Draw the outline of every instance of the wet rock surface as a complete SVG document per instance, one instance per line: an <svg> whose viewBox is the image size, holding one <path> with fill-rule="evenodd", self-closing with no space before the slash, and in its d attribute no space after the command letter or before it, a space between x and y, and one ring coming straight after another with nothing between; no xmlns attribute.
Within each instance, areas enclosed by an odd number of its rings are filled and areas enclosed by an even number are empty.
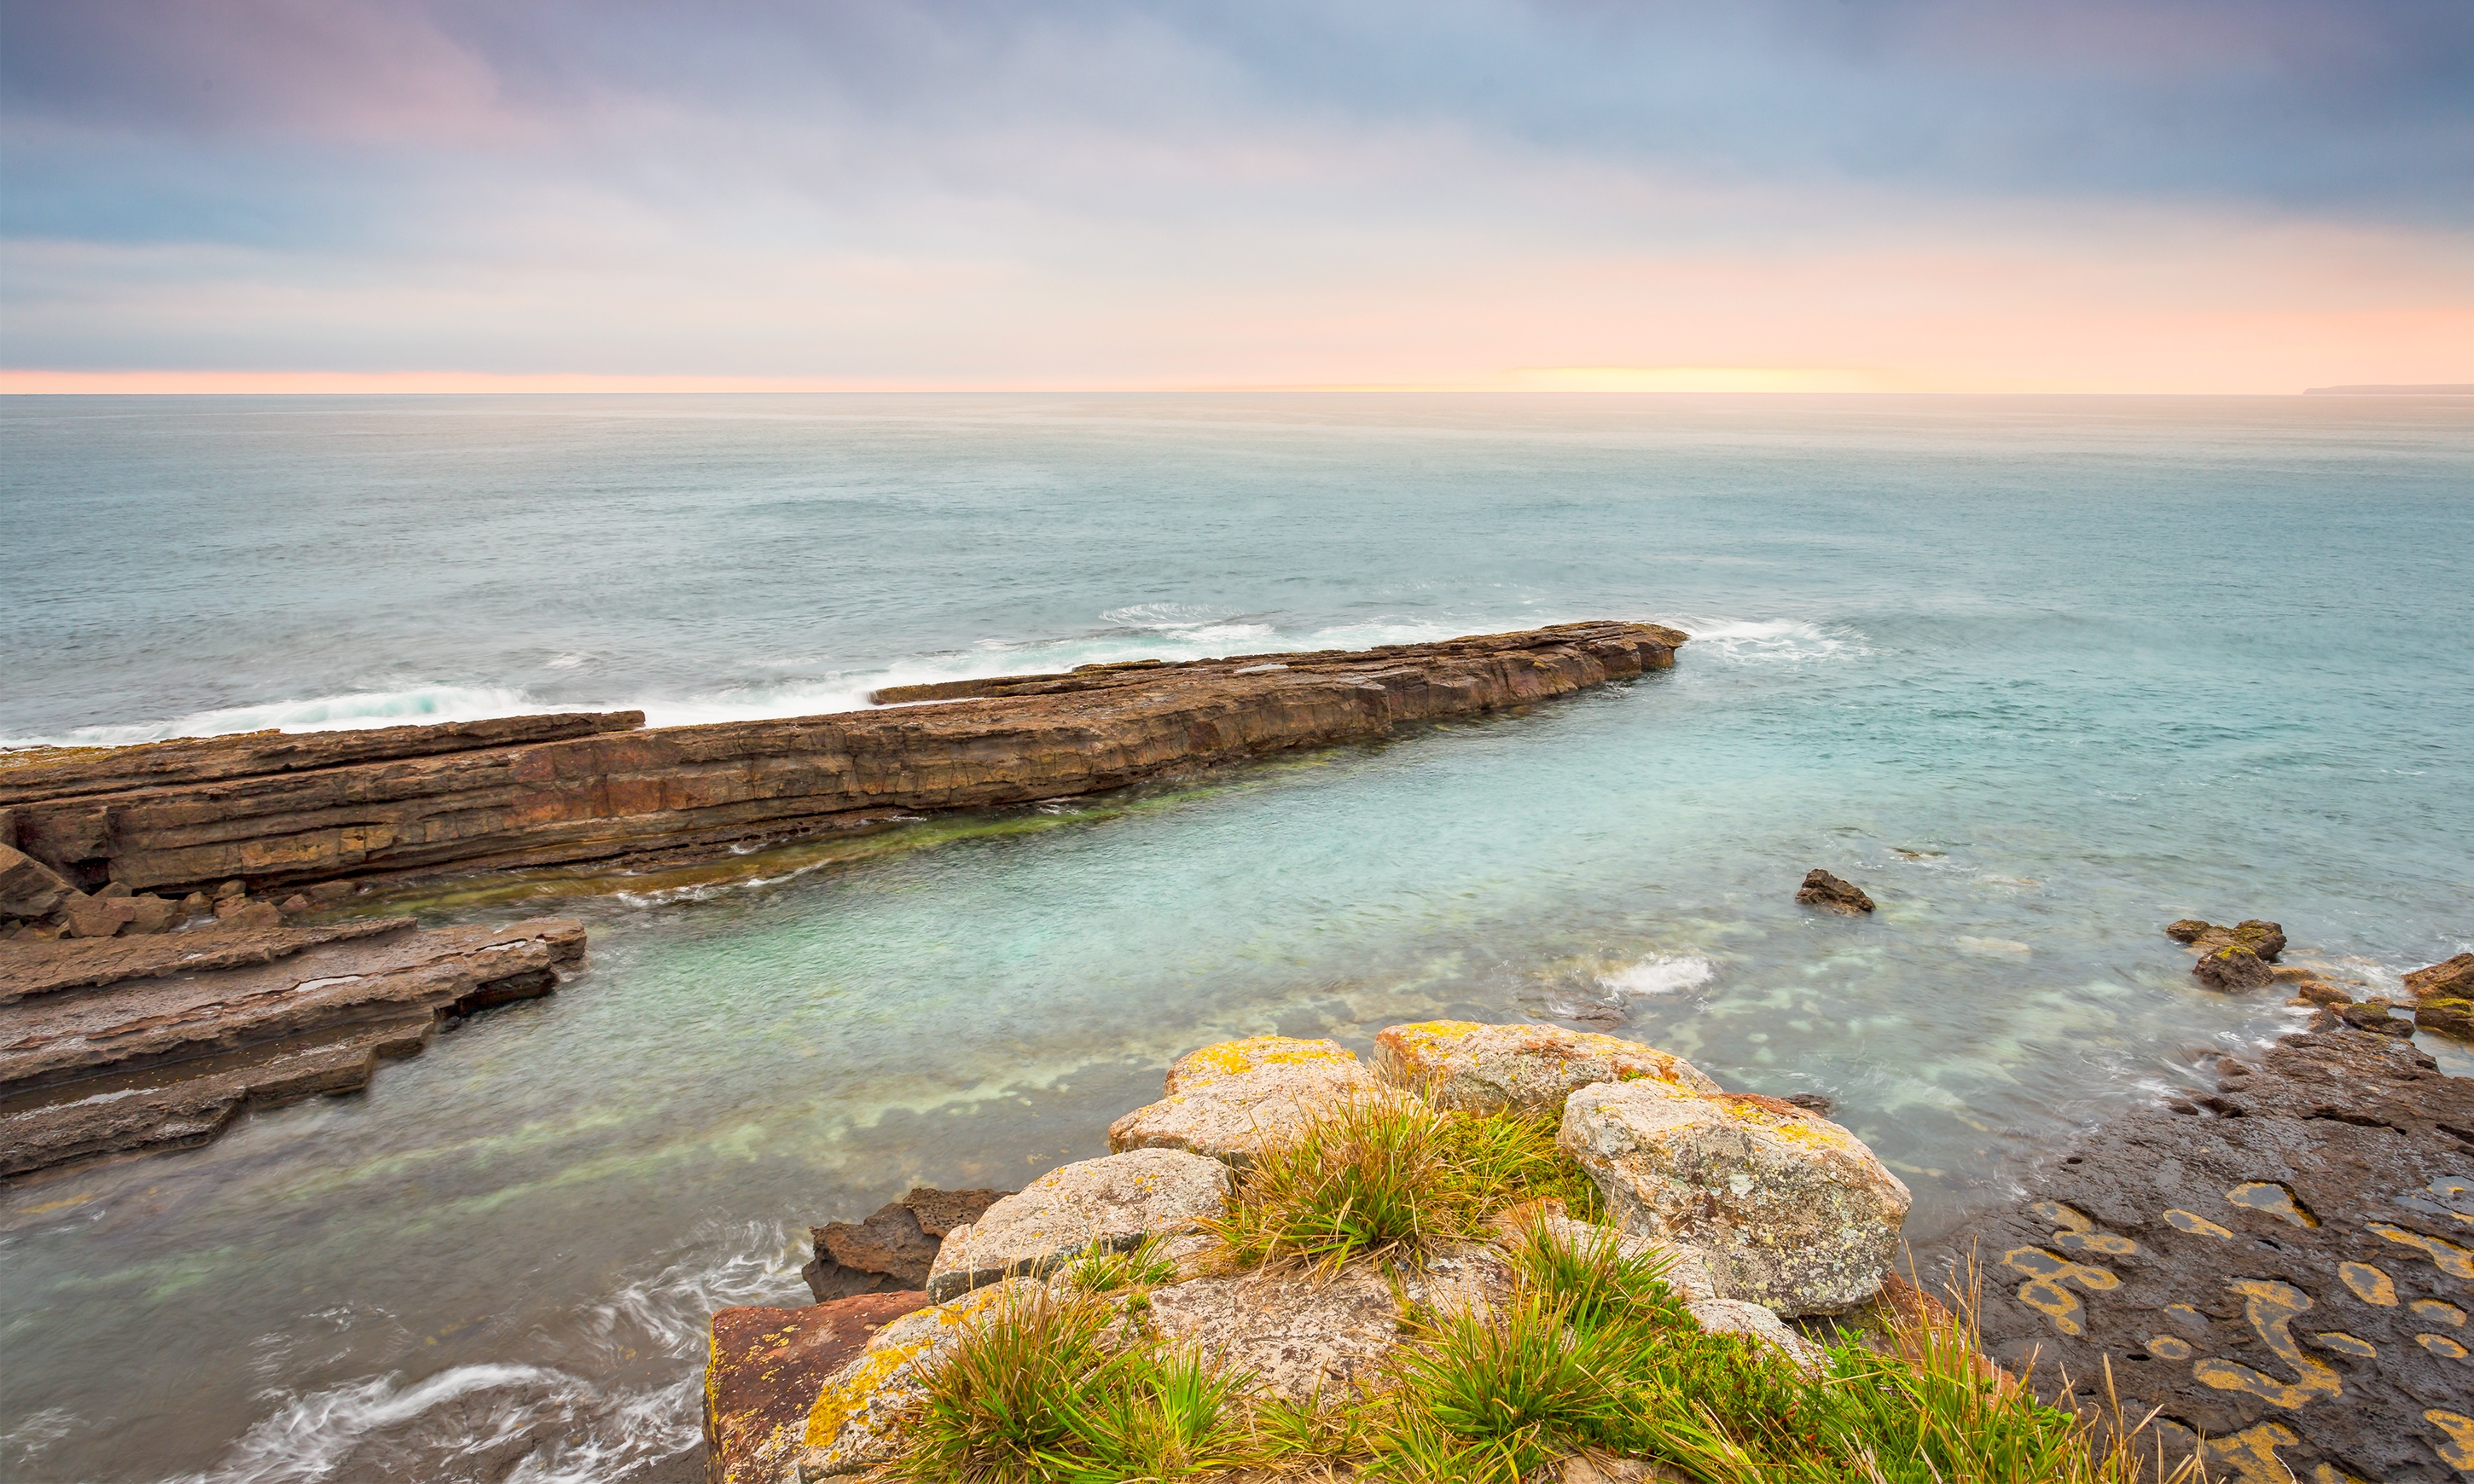
<svg viewBox="0 0 2474 1484"><path fill-rule="evenodd" d="M478 925L419 930L406 919L307 931L271 923L153 936L0 944L0 1179L112 1155L188 1146L209 1139L244 1109L365 1087L380 1059L412 1055L449 1019L511 1000L548 993L584 952L584 929L573 921L541 919L500 927Z"/></svg>
<svg viewBox="0 0 2474 1484"><path fill-rule="evenodd" d="M116 881L137 891L204 889L238 881L286 899L296 886L393 874L618 859L653 851L721 851L736 843L876 825L903 814L1029 802L1113 789L1176 770L1293 747L1376 738L1401 724L1530 704L1669 666L1685 634L1655 625L1601 622L1370 650L1092 666L1065 674L961 682L879 692L885 703L943 702L832 715L645 730L641 712L577 714L306 735L191 739L119 750L36 751L0 755L0 840L82 891Z"/></svg>
<svg viewBox="0 0 2474 1484"><path fill-rule="evenodd" d="M884 1325L928 1305L926 1294L913 1290L859 1296L801 1308L730 1307L715 1313L705 1379L703 1419L708 1484L776 1484L804 1440L809 1416L823 1379L858 1354Z"/></svg>
<svg viewBox="0 0 2474 1484"><path fill-rule="evenodd" d="M2474 952L2462 953L2442 962L2407 973L2404 977L2404 986L2409 995L2417 1000L2445 999L2474 999Z"/></svg>
<svg viewBox="0 0 2474 1484"><path fill-rule="evenodd" d="M813 1257L801 1273L819 1304L855 1295L924 1288L943 1235L979 1218L992 1204L1015 1192L987 1189L950 1191L919 1186L858 1223L835 1222L811 1230Z"/></svg>
<svg viewBox="0 0 2474 1484"><path fill-rule="evenodd" d="M1876 911L1876 904L1859 887L1823 869L1815 868L1808 872L1795 895L1798 903L1822 907L1850 917Z"/></svg>
<svg viewBox="0 0 2474 1484"><path fill-rule="evenodd" d="M2445 1076L2407 1041L2345 1029L2292 1036L2258 1058L2213 1058L2214 1089L2119 1116L2030 1183L2035 1198L1958 1240L1983 1265L1982 1328L1988 1352L2014 1369L2034 1360L2039 1391L2091 1408L2100 1400L2105 1356L2128 1417L2160 1406L2171 1436L2188 1447L2203 1435L2213 1477L2253 1480L2456 1480L2474 1471L2474 1338L2464 1315L2474 1308L2474 1082Z"/></svg>

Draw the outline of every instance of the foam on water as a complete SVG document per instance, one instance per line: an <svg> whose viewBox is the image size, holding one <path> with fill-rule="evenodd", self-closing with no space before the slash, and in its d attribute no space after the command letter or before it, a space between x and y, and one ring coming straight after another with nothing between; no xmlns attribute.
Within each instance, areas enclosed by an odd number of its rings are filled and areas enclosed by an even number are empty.
<svg viewBox="0 0 2474 1484"><path fill-rule="evenodd" d="M290 732L351 730L476 720L562 709L540 701L517 687L494 685L417 684L405 687L262 703L196 712L160 721L76 728L49 735L0 737L0 749L42 746L114 747L182 737L208 736L268 730Z"/></svg>
<svg viewBox="0 0 2474 1484"><path fill-rule="evenodd" d="M1600 986L1618 995L1661 995L1703 987L1714 980L1717 967L1709 959L1684 955L1655 955L1599 978Z"/></svg>

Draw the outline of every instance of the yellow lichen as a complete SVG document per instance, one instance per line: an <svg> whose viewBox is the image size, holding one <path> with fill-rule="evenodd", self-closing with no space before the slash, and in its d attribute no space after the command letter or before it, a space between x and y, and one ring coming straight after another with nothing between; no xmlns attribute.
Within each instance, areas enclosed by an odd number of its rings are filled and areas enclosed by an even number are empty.
<svg viewBox="0 0 2474 1484"><path fill-rule="evenodd" d="M1180 1059L1177 1070L1183 1076L1201 1070L1221 1076L1233 1076L1268 1066L1354 1065L1357 1059L1347 1051L1322 1043L1275 1036L1261 1036L1200 1048Z"/></svg>
<svg viewBox="0 0 2474 1484"><path fill-rule="evenodd" d="M831 1447L846 1424L863 1409L867 1399L900 1367L929 1348L933 1342L924 1340L865 1354L840 1380L825 1385L811 1409L804 1437L806 1447Z"/></svg>

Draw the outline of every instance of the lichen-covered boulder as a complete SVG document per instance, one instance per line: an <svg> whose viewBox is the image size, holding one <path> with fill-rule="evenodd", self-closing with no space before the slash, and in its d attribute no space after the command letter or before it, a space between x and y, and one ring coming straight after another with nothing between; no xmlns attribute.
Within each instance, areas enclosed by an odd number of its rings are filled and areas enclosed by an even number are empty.
<svg viewBox="0 0 2474 1484"><path fill-rule="evenodd" d="M2167 935L2202 952L2227 946L2240 946L2266 963L2275 963L2289 943L2280 923L2260 920L2245 920L2229 927L2211 923L2202 920L2187 919L2171 923L2164 929Z"/></svg>
<svg viewBox="0 0 2474 1484"><path fill-rule="evenodd" d="M1229 1169L1218 1160L1178 1150L1140 1149L1059 1167L989 1207L977 1221L952 1229L942 1241L928 1279L927 1292L940 1304L968 1291L1011 1277L1045 1277L1089 1250L1129 1250L1147 1236L1169 1236L1193 1231L1201 1221L1222 1214L1229 1183Z"/></svg>
<svg viewBox="0 0 2474 1484"><path fill-rule="evenodd" d="M2404 987L2411 995L2419 1000L2439 999L2474 999L2474 952L2466 952L2404 975Z"/></svg>
<svg viewBox="0 0 2474 1484"><path fill-rule="evenodd" d="M1600 1034L1541 1025L1434 1021L1387 1027L1376 1038L1376 1070L1385 1083L1419 1091L1438 1106L1468 1112L1488 1112L1507 1108L1533 1113L1560 1113L1573 1089L1596 1084L1641 1082L1669 1092L1715 1093L1719 1086L1686 1061L1648 1045Z"/></svg>
<svg viewBox="0 0 2474 1484"><path fill-rule="evenodd" d="M1680 1096L1660 1085L1632 1082L1595 1085L1574 1091L1566 1103L1559 1141L1594 1178L1625 1230L1689 1246L1705 1256L1721 1295L1755 1302L1784 1315L1841 1312L1873 1297L1890 1268L1911 1194L1861 1141L1836 1124L1777 1099L1745 1094Z"/></svg>
<svg viewBox="0 0 2474 1484"><path fill-rule="evenodd" d="M810 1412L823 1381L858 1354L884 1325L927 1305L925 1293L913 1291L870 1294L799 1308L728 1307L715 1313L704 1390L704 1428L709 1484L778 1484L786 1467L803 1445Z"/></svg>
<svg viewBox="0 0 2474 1484"><path fill-rule="evenodd" d="M2414 1010L2414 1021L2420 1029L2474 1041L2474 1000L2459 998L2433 998L2424 1000Z"/></svg>
<svg viewBox="0 0 2474 1484"><path fill-rule="evenodd" d="M2225 944L2203 950L2194 964L2191 971L2194 978L2207 988L2229 993L2254 989L2273 982L2273 974L2267 963L2248 948L2237 944Z"/></svg>
<svg viewBox="0 0 2474 1484"><path fill-rule="evenodd" d="M2417 1020L2392 1015L2390 1003L2385 999L2373 998L2365 1001L2323 1007L2316 1012L2308 1027L2313 1032L2324 1032L2346 1028L2372 1034L2409 1040L2416 1033Z"/></svg>
<svg viewBox="0 0 2474 1484"><path fill-rule="evenodd" d="M1262 1036L1200 1048L1176 1060L1167 1074L1164 1098L1121 1116L1109 1129L1110 1149L1120 1152L1143 1148L1177 1149L1210 1157L1243 1169L1266 1145L1288 1137L1298 1121L1347 1099L1379 1089L1374 1076L1354 1054L1329 1041Z"/></svg>
<svg viewBox="0 0 2474 1484"><path fill-rule="evenodd" d="M1007 1304L1029 1300L1042 1285L1029 1280L1016 1280L982 1287L954 1301L907 1314L879 1328L861 1353L826 1378L808 1408L801 1446L795 1456L795 1476L802 1481L860 1472L891 1459L903 1412L925 1394L925 1378L979 1319Z"/></svg>

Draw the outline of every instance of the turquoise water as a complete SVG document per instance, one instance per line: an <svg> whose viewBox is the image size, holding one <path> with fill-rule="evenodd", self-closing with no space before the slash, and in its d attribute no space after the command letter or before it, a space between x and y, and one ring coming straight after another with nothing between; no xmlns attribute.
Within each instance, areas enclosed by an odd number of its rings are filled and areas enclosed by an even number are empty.
<svg viewBox="0 0 2474 1484"><path fill-rule="evenodd" d="M924 826L844 857L750 856L736 878L514 902L431 898L432 917L570 911L593 924L592 969L553 998L484 1015L356 1095L254 1116L210 1148L16 1186L0 1208L0 1474L36 1479L667 1478L693 1444L702 1319L716 1304L802 1297L793 1236L921 1183L1007 1185L1104 1148L1104 1127L1194 1043L1267 1029L1365 1041L1395 1019L1609 1014L1738 1089L1822 1091L1917 1191L1911 1233L1928 1243L2108 1105L2178 1079L2192 1049L2273 1036L2293 1012L2196 991L2158 924L2179 916L2278 918L2305 958L2373 984L2474 945L2474 623L2462 597L2474 548L2474 408L2462 401L1124 397L43 401L0 402L0 589L11 593L0 736L62 742L547 707L643 706L659 721L831 709L885 680L1446 635L1593 616L1657 618L1696 634L1672 671L1547 706L1181 780L1086 804ZM1813 864L1857 878L1882 905L1862 922L1807 914L1789 898Z"/></svg>

